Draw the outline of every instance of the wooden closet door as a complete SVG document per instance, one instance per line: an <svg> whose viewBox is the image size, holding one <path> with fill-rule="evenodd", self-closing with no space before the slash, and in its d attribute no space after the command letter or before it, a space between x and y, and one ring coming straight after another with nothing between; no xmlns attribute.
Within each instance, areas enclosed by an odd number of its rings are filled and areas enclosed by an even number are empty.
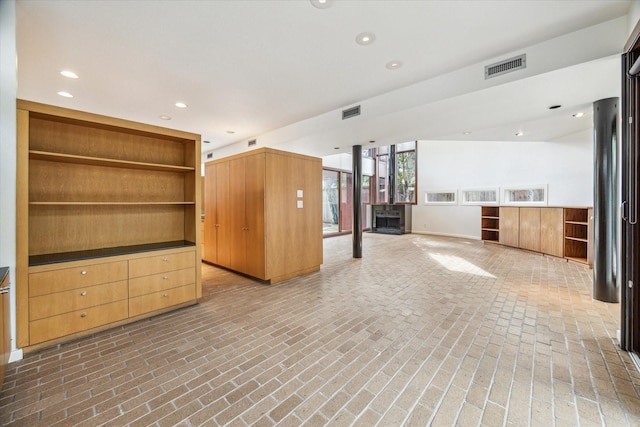
<svg viewBox="0 0 640 427"><path fill-rule="evenodd" d="M204 226L204 240L203 242L204 252L201 257L206 261L213 263L217 263L217 242L216 231L218 222L216 209L217 205L216 200L216 196L217 164L205 164L204 191L204 209L205 213Z"/></svg>
<svg viewBox="0 0 640 427"><path fill-rule="evenodd" d="M246 158L245 184L246 196L246 228L245 232L246 236L246 273L257 278L266 279L265 222L265 155L260 153L259 155L250 156Z"/></svg>
<svg viewBox="0 0 640 427"><path fill-rule="evenodd" d="M246 260L245 239L246 217L245 172L246 168L245 163L245 158L240 158L229 162L229 253L230 268L240 272L246 273Z"/></svg>
<svg viewBox="0 0 640 427"><path fill-rule="evenodd" d="M217 221L216 232L217 246L216 250L217 258L217 264L226 267L230 267L231 237L231 219L229 201L230 194L229 187L230 180L229 169L229 162L217 163L216 176L216 209Z"/></svg>

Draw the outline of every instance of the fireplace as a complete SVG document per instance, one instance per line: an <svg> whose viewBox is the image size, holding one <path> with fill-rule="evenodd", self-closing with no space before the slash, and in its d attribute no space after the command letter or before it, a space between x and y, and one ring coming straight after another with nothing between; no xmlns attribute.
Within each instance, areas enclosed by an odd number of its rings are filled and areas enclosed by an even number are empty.
<svg viewBox="0 0 640 427"><path fill-rule="evenodd" d="M411 205L372 205L372 232L388 234L396 234L398 235L411 232Z"/></svg>

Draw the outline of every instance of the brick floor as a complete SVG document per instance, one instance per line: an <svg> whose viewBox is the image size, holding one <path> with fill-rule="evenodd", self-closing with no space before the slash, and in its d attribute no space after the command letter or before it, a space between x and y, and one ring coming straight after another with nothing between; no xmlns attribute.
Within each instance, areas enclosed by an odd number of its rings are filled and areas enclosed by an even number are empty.
<svg viewBox="0 0 640 427"><path fill-rule="evenodd" d="M9 366L0 401L0 425L31 426L198 426L202 425L263 426L349 426L475 426L640 426L640 376L626 353L620 351L615 341L620 306L591 300L592 271L582 265L519 250L469 240L417 235L390 236L364 233L363 259L351 258L351 236L324 239L325 263L319 272L271 286L209 266L203 265L203 299L200 304L31 354Z"/></svg>

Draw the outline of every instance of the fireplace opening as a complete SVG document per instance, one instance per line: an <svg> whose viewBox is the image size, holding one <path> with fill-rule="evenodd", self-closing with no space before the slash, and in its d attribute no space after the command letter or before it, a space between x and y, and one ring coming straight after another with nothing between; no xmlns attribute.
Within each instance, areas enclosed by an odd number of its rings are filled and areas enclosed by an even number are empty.
<svg viewBox="0 0 640 427"><path fill-rule="evenodd" d="M411 205L372 205L373 223L372 232L388 234L403 234L411 231Z"/></svg>

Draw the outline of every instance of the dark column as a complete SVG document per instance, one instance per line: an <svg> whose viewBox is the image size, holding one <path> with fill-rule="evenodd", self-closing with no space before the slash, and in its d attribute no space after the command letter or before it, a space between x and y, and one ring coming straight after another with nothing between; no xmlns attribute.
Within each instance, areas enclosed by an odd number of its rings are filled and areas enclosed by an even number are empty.
<svg viewBox="0 0 640 427"><path fill-rule="evenodd" d="M618 290L616 280L617 247L617 224L619 219L617 209L617 156L618 132L617 128L619 97L596 101L593 106L594 114L594 253L593 268L594 286L593 290L595 299L606 302L618 302Z"/></svg>
<svg viewBox="0 0 640 427"><path fill-rule="evenodd" d="M352 149L352 168L353 196L352 200L353 206L352 227L353 249L353 258L362 258L362 189L362 149L361 145L354 145Z"/></svg>
<svg viewBox="0 0 640 427"><path fill-rule="evenodd" d="M396 183L395 180L396 172L395 174L396 162L396 148L395 144L391 144L389 148L388 165L389 180L388 196L388 204L391 205L395 204L395 187Z"/></svg>

